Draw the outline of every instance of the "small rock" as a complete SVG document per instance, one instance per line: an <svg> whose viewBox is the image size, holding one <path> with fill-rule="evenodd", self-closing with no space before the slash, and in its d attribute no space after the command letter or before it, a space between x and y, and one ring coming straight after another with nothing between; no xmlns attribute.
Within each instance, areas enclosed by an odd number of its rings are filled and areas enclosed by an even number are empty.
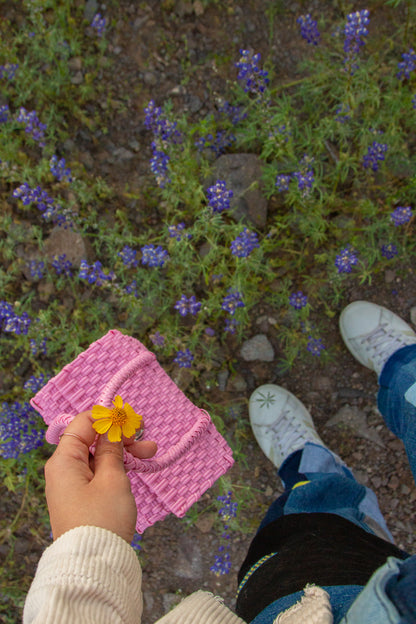
<svg viewBox="0 0 416 624"><path fill-rule="evenodd" d="M81 71L77 71L71 79L71 83L75 85L77 85L82 84L84 77L83 79L83 75Z"/></svg>
<svg viewBox="0 0 416 624"><path fill-rule="evenodd" d="M206 513L201 516L196 520L195 525L202 533L209 533L214 525L217 515L214 511L210 513Z"/></svg>
<svg viewBox="0 0 416 624"><path fill-rule="evenodd" d="M396 276L396 273L393 271L389 269L385 271L385 283L392 283L394 280Z"/></svg>
<svg viewBox="0 0 416 624"><path fill-rule="evenodd" d="M400 483L400 482L397 476L395 475L393 475L390 480L388 484L388 487L393 490L395 490L399 487Z"/></svg>
<svg viewBox="0 0 416 624"><path fill-rule="evenodd" d="M188 535L184 535L180 537L178 545L178 554L174 569L176 575L183 578L196 579L201 578L203 573L202 570L202 557L198 541L190 539Z"/></svg>
<svg viewBox="0 0 416 624"><path fill-rule="evenodd" d="M312 386L313 390L315 390L321 392L329 393L333 391L332 390L333 386L332 381L329 377L323 376L316 376L312 378L311 388Z"/></svg>
<svg viewBox="0 0 416 624"><path fill-rule="evenodd" d="M226 154L219 157L214 163L213 180L209 179L209 185L219 179L225 181L227 188L233 191L233 196L230 202L230 216L237 221L242 220L252 223L255 227L264 228L266 224L267 216L267 201L261 191L262 163L260 159L254 154L244 154Z"/></svg>
<svg viewBox="0 0 416 624"><path fill-rule="evenodd" d="M146 71L143 76L143 80L146 85L150 86L154 86L158 83L158 79L155 73L150 71Z"/></svg>
<svg viewBox="0 0 416 624"><path fill-rule="evenodd" d="M416 306L415 306L411 308L410 313L410 319L412 324L416 326Z"/></svg>
<svg viewBox="0 0 416 624"><path fill-rule="evenodd" d="M87 21L91 22L98 11L98 1L96 0L87 0L84 10L84 16Z"/></svg>
<svg viewBox="0 0 416 624"><path fill-rule="evenodd" d="M45 242L44 247L45 254L52 260L55 256L66 255L66 259L70 261L74 266L79 268L82 259L88 260L90 255L88 252L86 244L81 234L69 229L65 229L57 226L52 229L51 233Z"/></svg>
<svg viewBox="0 0 416 624"><path fill-rule="evenodd" d="M228 381L226 387L226 391L231 392L237 392L242 393L246 391L247 389L247 384L245 380L241 375L237 374L230 377Z"/></svg>
<svg viewBox="0 0 416 624"><path fill-rule="evenodd" d="M270 342L265 334L259 334L244 342L241 348L241 356L246 361L253 361L258 360L266 362L271 362L274 358L274 350Z"/></svg>
<svg viewBox="0 0 416 624"><path fill-rule="evenodd" d="M378 432L373 428L368 427L365 413L354 406L345 405L331 418L327 421L326 425L327 427L336 426L344 426L349 428L356 435L365 439L367 439L384 448L386 448Z"/></svg>
<svg viewBox="0 0 416 624"><path fill-rule="evenodd" d="M40 282L38 286L39 299L44 303L48 302L55 291L54 283L50 282Z"/></svg>
<svg viewBox="0 0 416 624"><path fill-rule="evenodd" d="M135 154L131 151L123 147L118 147L120 148L116 148L113 152L113 157L118 160L125 161L130 160L135 157Z"/></svg>
<svg viewBox="0 0 416 624"><path fill-rule="evenodd" d="M227 370L223 370L219 372L217 377L218 385L219 390L223 392L226 388L227 381L229 377L229 371Z"/></svg>
<svg viewBox="0 0 416 624"><path fill-rule="evenodd" d="M197 17L202 16L204 13L204 7L201 1L202 0L195 0L193 4L193 8L194 12Z"/></svg>

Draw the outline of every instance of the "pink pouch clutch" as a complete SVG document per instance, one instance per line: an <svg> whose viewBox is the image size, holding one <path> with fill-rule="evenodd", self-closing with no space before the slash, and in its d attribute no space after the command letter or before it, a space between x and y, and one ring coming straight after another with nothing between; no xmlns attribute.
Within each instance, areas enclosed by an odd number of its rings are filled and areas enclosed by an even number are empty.
<svg viewBox="0 0 416 624"><path fill-rule="evenodd" d="M124 462L138 510L136 529L140 533L150 526L170 513L182 517L186 512L214 482L233 465L232 452L225 440L217 431L208 413L194 405L176 385L158 363L155 355L136 339L111 329L107 334L92 344L72 362L67 365L32 398L31 404L41 415L49 427L46 433L47 442L56 444L68 424L78 413L92 408L94 404L112 408L112 402L118 393L137 412L143 416L144 438L157 442L158 450L154 458L140 460L124 449Z"/></svg>

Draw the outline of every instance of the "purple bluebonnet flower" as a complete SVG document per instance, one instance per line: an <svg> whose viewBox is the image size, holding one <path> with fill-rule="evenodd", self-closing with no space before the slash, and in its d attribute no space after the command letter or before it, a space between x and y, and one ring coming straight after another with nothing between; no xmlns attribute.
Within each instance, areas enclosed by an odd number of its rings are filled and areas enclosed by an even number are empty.
<svg viewBox="0 0 416 624"><path fill-rule="evenodd" d="M20 455L31 451L43 445L44 437L44 430L36 430L35 426L39 423L39 418L37 412L31 407L29 403L21 403L17 402L11 403L3 402L0 406L0 456L6 459L17 459Z"/></svg>
<svg viewBox="0 0 416 624"><path fill-rule="evenodd" d="M188 348L183 351L179 350L176 356L173 361L174 362L178 364L180 368L191 368L192 362L194 359L194 357L189 349Z"/></svg>
<svg viewBox="0 0 416 624"><path fill-rule="evenodd" d="M289 190L289 186L291 178L291 175L282 174L278 174L276 178L275 185L279 192L281 192Z"/></svg>
<svg viewBox="0 0 416 624"><path fill-rule="evenodd" d="M221 130L216 133L215 137L210 133L200 138L195 141L195 145L199 151L203 151L204 149L208 149L212 151L216 156L219 156L225 152L227 148L231 146L236 139L234 135L224 130Z"/></svg>
<svg viewBox="0 0 416 624"><path fill-rule="evenodd" d="M305 171L294 172L292 175L297 180L298 184L298 189L303 192L302 195L305 196L308 194L313 185L314 181L314 173L312 169L309 169Z"/></svg>
<svg viewBox="0 0 416 624"><path fill-rule="evenodd" d="M194 294L189 299L184 295L182 295L179 301L175 302L174 308L178 311L181 316L186 316L189 312L189 314L194 315L198 313L202 305L199 301L198 303Z"/></svg>
<svg viewBox="0 0 416 624"><path fill-rule="evenodd" d="M124 265L130 268L134 268L138 266L137 251L126 244L121 251L117 254L121 259Z"/></svg>
<svg viewBox="0 0 416 624"><path fill-rule="evenodd" d="M47 349L46 345L47 343L47 339L45 338L39 342L38 343L36 339L30 339L29 342L32 355L47 355Z"/></svg>
<svg viewBox="0 0 416 624"><path fill-rule="evenodd" d="M412 210L410 206L398 206L391 214L391 219L395 226L399 226L409 222L413 215Z"/></svg>
<svg viewBox="0 0 416 624"><path fill-rule="evenodd" d="M50 171L59 181L63 181L72 182L72 176L71 171L67 166L66 168L66 163L65 158L58 159L58 158L55 154L50 160Z"/></svg>
<svg viewBox="0 0 416 624"><path fill-rule="evenodd" d="M245 119L246 119L247 115L241 106L232 105L227 101L225 101L224 104L219 107L218 110L219 113L224 115L230 119L232 125L236 125Z"/></svg>
<svg viewBox="0 0 416 624"><path fill-rule="evenodd" d="M216 336L215 335L216 333L214 329L210 327L207 327L205 330L205 334L210 337Z"/></svg>
<svg viewBox="0 0 416 624"><path fill-rule="evenodd" d="M45 263L42 261L30 260L27 264L27 265L29 269L30 275L33 279L37 279L39 280L43 278L44 274L45 267Z"/></svg>
<svg viewBox="0 0 416 624"><path fill-rule="evenodd" d="M238 307L245 307L242 297L241 293L237 291L230 287L227 291L229 294L223 298L221 308L227 312L231 315L233 315Z"/></svg>
<svg viewBox="0 0 416 624"><path fill-rule="evenodd" d="M29 205L34 202L42 213L42 217L46 220L50 220L55 224L65 227L73 225L72 216L70 210L64 209L58 204L55 204L55 200L49 196L47 192L42 190L40 186L32 189L27 183L23 183L13 191L13 197L19 199L25 205Z"/></svg>
<svg viewBox="0 0 416 624"><path fill-rule="evenodd" d="M62 254L60 255L55 255L52 261L52 267L54 268L57 275L64 275L71 278L73 274L71 270L72 268L72 263L67 258L66 254Z"/></svg>
<svg viewBox="0 0 416 624"><path fill-rule="evenodd" d="M398 254L398 251L397 246L392 243L387 243L389 244L382 245L381 250L382 255L387 259L391 259Z"/></svg>
<svg viewBox="0 0 416 624"><path fill-rule="evenodd" d="M291 294L289 298L289 302L292 307L298 310L301 309L307 305L307 297L302 291L298 291Z"/></svg>
<svg viewBox="0 0 416 624"><path fill-rule="evenodd" d="M177 225L172 225L168 226L169 237L174 238L178 241L182 240L182 238L186 238L189 239L193 236L190 233L186 234L184 233L185 227L186 227L184 222L182 222Z"/></svg>
<svg viewBox="0 0 416 624"><path fill-rule="evenodd" d="M150 335L150 339L153 344L160 347L164 346L165 342L165 337L162 335L161 335L159 331L156 331L154 334Z"/></svg>
<svg viewBox="0 0 416 624"><path fill-rule="evenodd" d="M227 521L232 518L236 517L237 513L238 506L238 502L232 502L231 497L232 499L232 493L230 490L226 495L217 497L217 500L223 503L222 507L220 508L218 513L222 520Z"/></svg>
<svg viewBox="0 0 416 624"><path fill-rule="evenodd" d="M130 284L125 286L125 292L132 295L136 298L138 298L137 283L136 279L135 281L134 279Z"/></svg>
<svg viewBox="0 0 416 624"><path fill-rule="evenodd" d="M379 161L385 161L385 154L388 149L388 145L379 143L375 141L368 148L367 154L364 155L363 160L363 165L366 169L370 167L374 172L378 171L379 167Z"/></svg>
<svg viewBox="0 0 416 624"><path fill-rule="evenodd" d="M410 73L415 70L416 66L416 55L415 51L411 48L408 53L403 53L402 56L403 61L398 63L398 67L399 71L397 74L397 78L402 79L410 79Z"/></svg>
<svg viewBox="0 0 416 624"><path fill-rule="evenodd" d="M8 120L10 111L8 105L2 105L4 106L0 106L0 123L6 123Z"/></svg>
<svg viewBox="0 0 416 624"><path fill-rule="evenodd" d="M276 139L276 141L279 145L283 145L283 144L288 142L291 132L287 128L285 124L280 125L272 127L269 131L268 135L269 139Z"/></svg>
<svg viewBox="0 0 416 624"><path fill-rule="evenodd" d="M356 254L352 251L350 245L348 245L342 250L341 250L340 254L336 256L335 265L338 269L338 273L351 273L352 267L358 263L358 259Z"/></svg>
<svg viewBox="0 0 416 624"><path fill-rule="evenodd" d="M249 231L246 227L236 238L230 245L232 254L238 257L244 258L249 256L252 251L256 248L260 247L257 233Z"/></svg>
<svg viewBox="0 0 416 624"><path fill-rule="evenodd" d="M416 95L414 95L411 101L412 103L413 110L414 109L416 109Z"/></svg>
<svg viewBox="0 0 416 624"><path fill-rule="evenodd" d="M208 197L209 205L212 209L214 213L219 213L225 210L230 208L230 200L233 196L233 190L227 190L225 181L218 180L214 185L208 188L206 192Z"/></svg>
<svg viewBox="0 0 416 624"><path fill-rule="evenodd" d="M7 63L4 65L0 65L0 79L5 78L9 79L7 80L12 80L15 76L17 70L19 66L18 64L13 64Z"/></svg>
<svg viewBox="0 0 416 624"><path fill-rule="evenodd" d="M17 118L17 122L26 124L25 128L25 132L31 135L33 139L38 142L40 147L44 147L45 145L44 141L45 135L46 125L40 122L35 111L28 111L23 107L21 107Z"/></svg>
<svg viewBox="0 0 416 624"><path fill-rule="evenodd" d="M356 60L358 54L361 46L365 44L363 37L368 36L368 31L366 27L369 22L369 11L366 9L349 14L347 17L347 22L344 31L345 35L344 46L345 57L344 62L347 67L347 69L352 75L358 66Z"/></svg>
<svg viewBox="0 0 416 624"><path fill-rule="evenodd" d="M224 328L224 332L230 333L231 335L235 335L239 323L236 319L232 317L233 318L226 318L225 321Z"/></svg>
<svg viewBox="0 0 416 624"><path fill-rule="evenodd" d="M169 142L174 143L180 142L181 138L181 134L177 128L177 123L169 120L164 113L161 107L156 106L154 100L152 99L144 110L145 114L145 127L152 132L156 140L160 143L165 144Z"/></svg>
<svg viewBox="0 0 416 624"><path fill-rule="evenodd" d="M317 27L317 22L311 18L310 14L300 16L297 20L297 23L300 24L301 30L301 36L310 44L314 45L318 45L320 38L320 34Z"/></svg>
<svg viewBox="0 0 416 624"><path fill-rule="evenodd" d="M223 553L225 554L215 555L215 561L213 565L209 569L217 576L219 576L230 573L231 566L230 553L228 552Z"/></svg>
<svg viewBox="0 0 416 624"><path fill-rule="evenodd" d="M335 114L335 121L342 123L344 123L350 119L351 118L349 114L350 110L350 109L349 105L342 104L336 109Z"/></svg>
<svg viewBox="0 0 416 624"><path fill-rule="evenodd" d="M152 142L153 154L152 158L150 160L150 168L156 179L156 182L160 188L164 188L171 181L168 174L168 164L170 157L165 153L157 148L155 142Z"/></svg>
<svg viewBox="0 0 416 624"><path fill-rule="evenodd" d="M321 355L321 351L325 349L325 347L322 342L323 341L319 338L314 338L311 336L308 337L307 349L311 354L315 356L319 356Z"/></svg>
<svg viewBox="0 0 416 624"><path fill-rule="evenodd" d="M96 30L98 37L102 37L105 31L106 25L106 18L104 17L99 13L97 13L94 17L91 23L91 27Z"/></svg>
<svg viewBox="0 0 416 624"><path fill-rule="evenodd" d="M137 551L141 551L142 549L141 545L142 535L135 533L135 534L131 543L132 544L130 544L133 549Z"/></svg>
<svg viewBox="0 0 416 624"><path fill-rule="evenodd" d="M45 384L47 380L47 378L44 373L41 373L38 378L34 375L33 375L24 383L23 388L25 390L30 390L34 394L38 392Z"/></svg>
<svg viewBox="0 0 416 624"><path fill-rule="evenodd" d="M141 263L150 267L162 267L169 260L169 256L166 250L165 250L160 246L154 247L156 246L152 244L143 246L141 249L142 255Z"/></svg>
<svg viewBox="0 0 416 624"><path fill-rule="evenodd" d="M259 53L255 54L251 53L249 50L241 49L240 52L240 59L235 65L239 71L238 74L237 79L242 85L246 93L258 95L263 93L269 83L268 72L259 68L259 62L261 57Z"/></svg>
<svg viewBox="0 0 416 624"><path fill-rule="evenodd" d="M32 321L26 312L23 312L20 316L16 314L12 305L3 300L0 303L0 327L3 331L13 333L17 335L27 335L30 325Z"/></svg>
<svg viewBox="0 0 416 624"><path fill-rule="evenodd" d="M79 273L78 274L78 278L86 280L90 284L95 284L99 286L103 285L107 281L111 281L114 277L114 273L105 274L102 268L102 264L99 260L89 266L86 260L81 260Z"/></svg>

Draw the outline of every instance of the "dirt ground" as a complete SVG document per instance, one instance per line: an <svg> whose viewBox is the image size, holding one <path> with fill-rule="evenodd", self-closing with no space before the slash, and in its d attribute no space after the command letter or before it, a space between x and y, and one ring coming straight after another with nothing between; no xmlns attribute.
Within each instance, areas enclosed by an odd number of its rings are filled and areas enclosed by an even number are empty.
<svg viewBox="0 0 416 624"><path fill-rule="evenodd" d="M220 393L221 404L240 406L240 417L226 416L227 433L232 437L237 429L244 432L246 464L237 462L229 474L231 480L254 488L254 499L244 514L249 533L231 532L230 544L232 568L228 575L217 577L210 570L219 547L220 531L214 524L211 511L204 511L217 494L215 488L207 492L197 505L200 515L198 523L190 528L183 521L172 516L145 531L142 544L144 607L143 624L151 624L182 597L201 587L220 595L230 607L234 606L236 575L256 527L267 507L282 490L273 466L263 455L252 436L248 423L247 400L256 386L268 382L281 384L297 395L311 412L320 436L331 449L340 455L354 471L358 479L376 492L380 506L398 546L408 551L415 551L416 490L402 444L386 428L376 408L377 376L357 363L342 344L336 319L327 322L324 342L335 346L336 357L330 366L324 367L318 358L296 363L290 371L282 374L278 366L280 349L274 325L261 326L277 352L272 363L246 363L237 352L231 354L246 385L243 391ZM108 53L115 65L111 76L103 74L103 79L110 81L112 97L120 103L120 114L114 117L106 135L90 136L84 132L73 138L75 153L88 168L123 190L127 182L133 193L140 188L149 171L150 142L144 126L143 108L151 98L160 106L169 97L177 114L185 112L192 118L204 117L224 92L224 81L236 79L233 67L240 48L251 48L265 57L271 55L278 80L297 76L297 62L310 52L299 36L296 19L300 14L309 12L316 16L325 9L328 21L339 16L339 2L242 0L217 3L148 0L140 3L121 0L105 8L98 3L98 10L112 18L113 25L109 32L110 47ZM371 300L394 310L410 323L410 310L416 305L416 274L405 264L395 270L376 275L371 286L352 286L343 304L359 299ZM41 545L28 542L24 556L33 570L42 550ZM369 2L374 8L374 23L387 24L388 12L381 2ZM347 406L360 417L331 424L331 418ZM258 319L274 311L259 307L253 311L252 334L258 333ZM133 155L115 162L114 152L123 147ZM271 4L276 8L272 32L267 11ZM105 109L105 103L97 103L95 113ZM319 318L320 309L313 313Z"/></svg>

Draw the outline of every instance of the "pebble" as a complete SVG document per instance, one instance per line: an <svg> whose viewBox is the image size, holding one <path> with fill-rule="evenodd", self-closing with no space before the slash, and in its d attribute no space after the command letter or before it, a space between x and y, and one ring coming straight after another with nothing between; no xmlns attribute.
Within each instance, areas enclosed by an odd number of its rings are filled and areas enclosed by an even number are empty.
<svg viewBox="0 0 416 624"><path fill-rule="evenodd" d="M265 334L257 334L250 339L244 342L241 348L241 357L246 361L253 361L258 360L266 362L270 362L274 360L274 350L270 342Z"/></svg>

